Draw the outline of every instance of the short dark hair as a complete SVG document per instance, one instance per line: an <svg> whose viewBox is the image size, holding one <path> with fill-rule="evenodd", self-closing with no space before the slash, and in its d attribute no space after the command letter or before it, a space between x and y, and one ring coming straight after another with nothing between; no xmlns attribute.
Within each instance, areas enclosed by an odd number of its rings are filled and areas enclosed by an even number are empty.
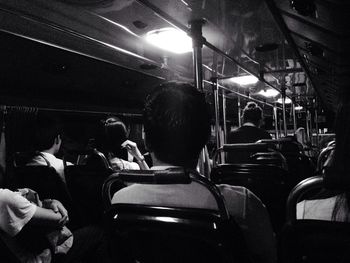
<svg viewBox="0 0 350 263"><path fill-rule="evenodd" d="M157 87L148 97L145 104L144 113L144 124L147 146L156 156L161 161L175 165L184 167L193 168L197 163L199 153L209 139L210 133L210 118L209 109L203 93L199 92L193 85L187 83L173 82L167 82Z"/></svg>
<svg viewBox="0 0 350 263"><path fill-rule="evenodd" d="M48 116L44 115L39 115L36 122L36 128L35 137L36 147L38 151L45 150L51 148L54 143L54 140L59 136L57 135L62 135L62 127L59 122L59 121Z"/></svg>
<svg viewBox="0 0 350 263"><path fill-rule="evenodd" d="M262 113L262 109L254 102L248 102L244 109L243 110L243 121L246 122L251 122L257 126L258 126L263 117Z"/></svg>
<svg viewBox="0 0 350 263"><path fill-rule="evenodd" d="M107 118L104 124L104 148L107 153L111 153L116 157L126 159L127 157L127 151L126 149L122 149L121 145L126 139L127 141L127 129L124 123L118 118L113 116L114 117L111 117Z"/></svg>

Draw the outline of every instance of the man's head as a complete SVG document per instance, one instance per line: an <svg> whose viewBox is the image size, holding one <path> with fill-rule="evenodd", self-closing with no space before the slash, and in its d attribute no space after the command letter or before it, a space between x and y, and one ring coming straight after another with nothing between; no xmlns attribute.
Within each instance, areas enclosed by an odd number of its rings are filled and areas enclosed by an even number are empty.
<svg viewBox="0 0 350 263"><path fill-rule="evenodd" d="M205 145L210 135L210 114L203 94L197 90L192 85L185 83L168 82L157 87L148 97L145 104L144 115L144 120L146 140L146 144L148 148L155 156L160 161L173 165L191 168L195 168L197 164L199 154L201 150Z"/></svg>
<svg viewBox="0 0 350 263"><path fill-rule="evenodd" d="M57 121L46 116L39 116L37 120L36 127L36 146L39 151L49 150L54 154L56 154L59 150L62 142L61 137L62 131L60 126Z"/></svg>
<svg viewBox="0 0 350 263"><path fill-rule="evenodd" d="M243 110L243 121L244 123L248 122L252 123L256 126L259 127L261 124L263 116L262 113L262 109L254 102L248 102L244 109Z"/></svg>

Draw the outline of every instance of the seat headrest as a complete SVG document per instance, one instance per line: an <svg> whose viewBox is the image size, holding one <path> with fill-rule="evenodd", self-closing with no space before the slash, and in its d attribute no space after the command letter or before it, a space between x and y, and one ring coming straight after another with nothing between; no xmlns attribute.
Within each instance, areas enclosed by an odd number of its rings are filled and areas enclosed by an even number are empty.
<svg viewBox="0 0 350 263"><path fill-rule="evenodd" d="M268 149L268 144L264 143L240 143L238 144L225 144L222 146L224 151L245 150L260 151L267 151Z"/></svg>
<svg viewBox="0 0 350 263"><path fill-rule="evenodd" d="M139 183L162 184L187 184L191 183L190 171L180 168L173 168L165 170L155 170L141 171L137 170L127 171L119 171L119 178L125 182L134 183Z"/></svg>

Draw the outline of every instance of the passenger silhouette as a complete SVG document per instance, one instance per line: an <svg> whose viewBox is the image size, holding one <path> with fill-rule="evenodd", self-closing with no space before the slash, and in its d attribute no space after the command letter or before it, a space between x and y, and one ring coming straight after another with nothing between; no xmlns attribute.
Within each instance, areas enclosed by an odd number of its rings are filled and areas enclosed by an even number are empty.
<svg viewBox="0 0 350 263"><path fill-rule="evenodd" d="M192 85L185 83L169 82L159 86L149 96L146 101L143 113L146 145L152 157L153 163L152 170L160 170L175 167L181 167L195 169L197 165L199 154L209 138L210 132L210 114L203 94L197 90ZM228 210L242 229L249 251L256 262L276 262L276 253L274 236L268 214L264 206L258 198L246 188L226 185L218 185L220 190L226 202ZM170 206L171 207L184 207L217 209L215 200L205 187L196 183L189 184L163 185L150 185L134 184L115 193L112 199L112 203L127 203Z"/></svg>
<svg viewBox="0 0 350 263"><path fill-rule="evenodd" d="M27 165L42 165L46 166L48 164L53 167L60 176L65 183L64 169L64 165L63 161L55 156L59 151L61 147L62 141L62 134L63 130L58 121L47 116L43 115L38 117L36 124L36 132L35 137L36 149L41 153L35 156ZM67 165L73 165L68 162Z"/></svg>
<svg viewBox="0 0 350 263"><path fill-rule="evenodd" d="M243 125L229 133L227 140L228 143L253 143L259 140L264 139L272 139L271 135L259 127L262 125L263 117L263 113L261 108L254 102L248 102L243 111Z"/></svg>
<svg viewBox="0 0 350 263"><path fill-rule="evenodd" d="M348 191L333 192L327 191L325 194L327 198L311 200L305 200L297 204L297 219L315 219L333 221L343 221L350 222L350 192ZM333 174L326 176L337 176L339 181L343 181L344 183L349 182L348 176L350 171L349 167L350 159L350 110L349 95L345 95L342 97L343 101L339 106L337 114L335 132L336 130L336 143L334 155L330 155L327 161L329 163L330 169L334 171Z"/></svg>
<svg viewBox="0 0 350 263"><path fill-rule="evenodd" d="M148 167L143 156L139 150L137 144L127 139L127 129L125 125L119 118L115 117L110 117L105 120L104 126L104 150L113 168L118 170L122 169L139 170L140 168L147 171ZM131 156L131 158L136 158L136 163L129 159L129 153Z"/></svg>

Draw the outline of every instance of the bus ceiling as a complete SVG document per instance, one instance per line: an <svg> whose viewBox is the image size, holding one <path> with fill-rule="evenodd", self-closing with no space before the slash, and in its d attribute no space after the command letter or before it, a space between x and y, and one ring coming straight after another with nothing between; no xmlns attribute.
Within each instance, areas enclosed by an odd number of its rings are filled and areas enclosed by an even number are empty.
<svg viewBox="0 0 350 263"><path fill-rule="evenodd" d="M349 30L345 21L349 7L344 9L342 1L286 0L133 0L70 0L52 1L42 0L20 1L0 0L0 25L2 49L11 53L6 58L13 62L1 66L3 72L12 72L17 67L16 60L20 63L25 62L26 68L22 67L24 80L16 92L7 87L2 92L7 96L29 93L28 88L23 87L25 81L35 81L24 78L33 74L33 68L40 68L39 72L52 82L57 81L57 75L64 79L59 84L62 93L69 92L92 97L87 103L100 105L101 101L108 106L120 101L122 107L132 104L139 108L150 87L165 80L191 81L195 79L193 58L200 50L200 64L197 68L197 79L207 92L211 93L215 85L228 99L240 97L244 100L251 99L273 108L281 98L290 99L294 106L314 108L319 105L335 112L337 101L337 92L345 86L349 78L349 52L345 46L349 44ZM47 51L51 56L42 55L43 46L49 46L61 51ZM96 101L95 92L100 92L111 95ZM47 86L34 91L43 95L49 90ZM83 83L71 82L75 75L83 78ZM21 38L17 46L9 34ZM39 42L40 50L32 45L32 41ZM4 83L10 82L11 73ZM94 61L93 66L89 66L89 61ZM200 22L199 30L195 29ZM192 53L192 37L194 49Z"/></svg>

